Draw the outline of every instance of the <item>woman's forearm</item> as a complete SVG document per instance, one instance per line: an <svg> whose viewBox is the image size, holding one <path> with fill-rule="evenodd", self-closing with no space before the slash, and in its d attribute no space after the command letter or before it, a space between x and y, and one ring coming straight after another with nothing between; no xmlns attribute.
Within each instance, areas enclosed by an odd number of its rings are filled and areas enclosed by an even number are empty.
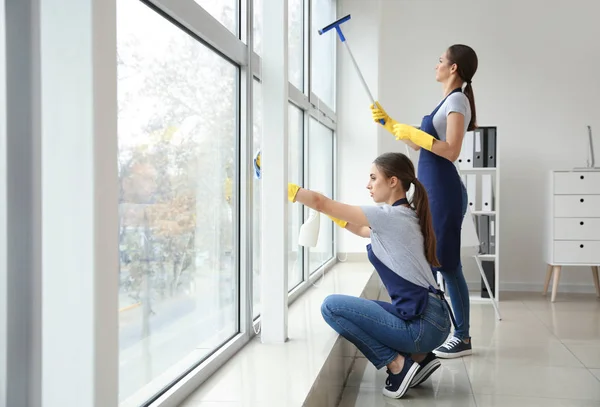
<svg viewBox="0 0 600 407"><path fill-rule="evenodd" d="M296 195L296 201L306 206L319 212L322 212L323 203L327 198L321 194L301 187Z"/></svg>
<svg viewBox="0 0 600 407"><path fill-rule="evenodd" d="M432 152L437 155L445 158L452 162L456 161L456 160L460 154L460 147L458 149L454 146L445 141L435 139L433 143L432 148Z"/></svg>
<svg viewBox="0 0 600 407"><path fill-rule="evenodd" d="M418 151L422 148L413 142L409 140L403 140L405 143L415 151Z"/></svg>

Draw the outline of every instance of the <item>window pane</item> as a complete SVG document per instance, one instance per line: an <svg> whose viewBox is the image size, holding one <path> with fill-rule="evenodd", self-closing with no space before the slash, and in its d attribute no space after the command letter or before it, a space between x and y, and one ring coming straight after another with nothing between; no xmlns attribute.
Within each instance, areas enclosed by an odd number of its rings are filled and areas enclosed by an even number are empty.
<svg viewBox="0 0 600 407"><path fill-rule="evenodd" d="M320 192L333 199L333 132L329 129L311 117L309 122L308 151L308 167L309 189ZM309 267L310 273L314 272L323 264L330 260L333 256L333 228L334 224L326 215L320 215L321 224L317 247L309 248Z"/></svg>
<svg viewBox="0 0 600 407"><path fill-rule="evenodd" d="M298 245L298 241L299 229L302 222L303 205L300 205L288 202L288 243L289 247L288 258L288 289L291 290L303 281L303 252L302 247ZM302 185L302 162L303 140L303 111L289 103L288 116L289 139L288 152L288 178L290 182Z"/></svg>
<svg viewBox="0 0 600 407"><path fill-rule="evenodd" d="M337 33L333 29L322 35L318 35L318 30L330 24L336 20L335 4L334 0L311 0L312 28L311 70L312 90L319 98L331 108L335 109L334 101L335 83L334 73L335 67L335 44L337 40Z"/></svg>
<svg viewBox="0 0 600 407"><path fill-rule="evenodd" d="M239 13L239 0L194 0L199 5L234 34L239 37L238 19Z"/></svg>
<svg viewBox="0 0 600 407"><path fill-rule="evenodd" d="M304 26L303 22L304 16L304 4L303 0L289 0L288 9L288 56L289 58L288 65L289 76L288 81L302 91L304 91L303 85L304 83L304 43L303 39L304 33Z"/></svg>
<svg viewBox="0 0 600 407"><path fill-rule="evenodd" d="M238 332L238 288L235 245L236 231L233 221L235 206L233 176L237 173L235 155L237 133L238 69L137 0L119 0L118 5L118 124L120 201L120 268L119 273L120 401L134 395L147 400L181 375Z"/></svg>
<svg viewBox="0 0 600 407"><path fill-rule="evenodd" d="M264 0L253 0L253 39L254 43L253 46L254 52L261 56L262 50L262 24L263 20L262 1Z"/></svg>
<svg viewBox="0 0 600 407"><path fill-rule="evenodd" d="M260 303L261 283L260 279L261 273L261 244L262 230L261 217L262 209L261 204L262 182L254 176L253 181L253 233L252 237L253 243L253 318L259 317L261 301ZM255 154L260 150L262 142L262 90L260 82L253 80L253 150Z"/></svg>

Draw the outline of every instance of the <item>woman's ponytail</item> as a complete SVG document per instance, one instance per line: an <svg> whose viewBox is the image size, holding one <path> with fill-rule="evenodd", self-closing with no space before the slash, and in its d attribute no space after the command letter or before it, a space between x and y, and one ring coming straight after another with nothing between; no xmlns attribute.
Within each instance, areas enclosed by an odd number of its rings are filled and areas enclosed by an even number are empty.
<svg viewBox="0 0 600 407"><path fill-rule="evenodd" d="M471 112L471 119L468 125L467 131L474 131L477 127L476 107L475 105L474 94L471 82L468 81L463 93L468 98L470 106Z"/></svg>
<svg viewBox="0 0 600 407"><path fill-rule="evenodd" d="M434 231L427 192L421 182L416 178L412 181L415 187L412 202L415 208L419 221L424 240L425 255L428 262L434 267L440 267L440 264L436 254L436 239Z"/></svg>

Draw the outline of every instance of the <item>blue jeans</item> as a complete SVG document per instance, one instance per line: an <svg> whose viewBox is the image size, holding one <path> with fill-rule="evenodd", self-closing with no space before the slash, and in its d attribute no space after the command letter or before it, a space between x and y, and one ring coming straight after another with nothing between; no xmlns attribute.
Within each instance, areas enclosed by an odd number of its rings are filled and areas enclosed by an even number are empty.
<svg viewBox="0 0 600 407"><path fill-rule="evenodd" d="M462 264L460 262L457 270L440 270L446 285L446 289L451 302L456 324L454 336L460 339L470 339L469 332L470 308L469 292L462 268ZM468 202L468 195L465 187L461 182L462 188L463 205L462 207L463 219L466 213Z"/></svg>
<svg viewBox="0 0 600 407"><path fill-rule="evenodd" d="M388 312L372 300L344 295L335 294L327 297L322 304L321 311L326 322L337 332L355 345L376 368L380 369L393 361L399 353L405 356L412 354L426 353L435 349L443 343L449 334L451 324L447 305L437 297L429 296L427 307L421 316L411 321L404 320Z"/></svg>

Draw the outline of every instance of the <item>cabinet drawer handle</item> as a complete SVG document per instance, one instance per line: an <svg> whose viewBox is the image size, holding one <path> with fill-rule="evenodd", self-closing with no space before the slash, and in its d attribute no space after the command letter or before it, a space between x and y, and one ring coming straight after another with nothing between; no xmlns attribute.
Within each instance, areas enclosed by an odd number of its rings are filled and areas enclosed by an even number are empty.
<svg viewBox="0 0 600 407"><path fill-rule="evenodd" d="M584 248L584 245L582 244L581 243L580 248Z"/></svg>
<svg viewBox="0 0 600 407"><path fill-rule="evenodd" d="M580 225L584 225L584 222L582 221L581 220Z"/></svg>
<svg viewBox="0 0 600 407"><path fill-rule="evenodd" d="M581 197L580 202L583 203L584 201L583 197L582 199Z"/></svg>

